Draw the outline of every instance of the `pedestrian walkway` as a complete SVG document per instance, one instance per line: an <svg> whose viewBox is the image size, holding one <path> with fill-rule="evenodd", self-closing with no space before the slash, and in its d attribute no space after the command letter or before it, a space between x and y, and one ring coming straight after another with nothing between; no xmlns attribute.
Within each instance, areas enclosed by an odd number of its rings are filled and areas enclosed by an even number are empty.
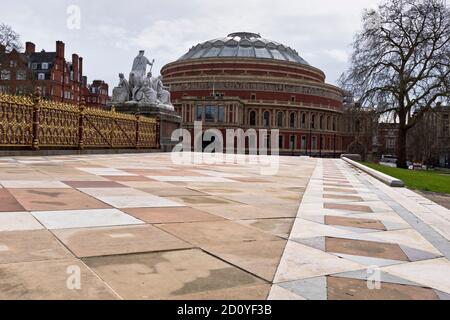
<svg viewBox="0 0 450 320"><path fill-rule="evenodd" d="M357 170L340 160L319 160L304 196L286 248L278 268L270 296L273 299L448 299L450 291L450 246L449 239L450 211L405 188L392 188Z"/></svg>
<svg viewBox="0 0 450 320"><path fill-rule="evenodd" d="M127 154L42 157L20 157L0 158L0 299L296 299L448 299L450 292L449 236L450 230L449 211L406 189L393 189L350 167L342 161L291 157L281 157L277 174L269 176L261 175L261 163L192 164L180 166L172 163L170 154Z"/></svg>

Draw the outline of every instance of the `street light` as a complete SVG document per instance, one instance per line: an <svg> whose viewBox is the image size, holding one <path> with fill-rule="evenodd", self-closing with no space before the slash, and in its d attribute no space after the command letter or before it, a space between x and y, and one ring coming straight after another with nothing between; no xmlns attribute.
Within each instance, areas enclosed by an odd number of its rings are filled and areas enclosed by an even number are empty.
<svg viewBox="0 0 450 320"><path fill-rule="evenodd" d="M334 149L334 158L336 158L336 133L334 133L334 145L333 143Z"/></svg>
<svg viewBox="0 0 450 320"><path fill-rule="evenodd" d="M310 141L309 145L310 153L310 157L312 157L312 129L310 124L310 127L309 132L310 130L309 139L310 140L309 143Z"/></svg>
<svg viewBox="0 0 450 320"><path fill-rule="evenodd" d="M319 156L321 159L322 155L322 133L320 133L319 136Z"/></svg>

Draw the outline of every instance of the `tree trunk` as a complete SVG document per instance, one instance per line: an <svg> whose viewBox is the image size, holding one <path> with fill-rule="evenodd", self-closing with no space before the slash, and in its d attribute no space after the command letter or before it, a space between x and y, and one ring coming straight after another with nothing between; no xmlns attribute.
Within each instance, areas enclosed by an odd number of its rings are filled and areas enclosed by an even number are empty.
<svg viewBox="0 0 450 320"><path fill-rule="evenodd" d="M403 112L399 112L398 117L399 115L399 130L398 135L397 156L397 167L399 168L403 168L407 169L406 148L406 138L407 134L406 123L406 114Z"/></svg>
<svg viewBox="0 0 450 320"><path fill-rule="evenodd" d="M406 148L406 140L407 130L404 128L400 128L399 133L398 139L398 143L397 156L398 160L397 164L398 168L403 168L407 169Z"/></svg>

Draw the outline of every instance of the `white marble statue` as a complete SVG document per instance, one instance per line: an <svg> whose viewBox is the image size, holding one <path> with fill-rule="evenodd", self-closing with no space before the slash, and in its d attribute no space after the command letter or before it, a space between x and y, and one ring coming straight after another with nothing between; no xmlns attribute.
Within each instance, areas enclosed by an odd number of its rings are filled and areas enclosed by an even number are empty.
<svg viewBox="0 0 450 320"><path fill-rule="evenodd" d="M124 103L128 101L129 101L130 95L130 86L127 80L125 79L124 74L120 73L119 76L119 82L118 86L113 89L112 99L113 103Z"/></svg>
<svg viewBox="0 0 450 320"><path fill-rule="evenodd" d="M153 81L152 74L150 71L147 76L143 81L142 86L139 92L140 94L140 98L139 103L148 104L157 104L158 100L157 99L157 93L153 88Z"/></svg>
<svg viewBox="0 0 450 320"><path fill-rule="evenodd" d="M144 50L141 50L138 55L134 60L131 73L132 72L137 78L142 79L146 76L147 65L150 65L152 69L154 62L154 60L151 62L144 56L145 52Z"/></svg>
<svg viewBox="0 0 450 320"><path fill-rule="evenodd" d="M159 76L156 80L156 90L158 99L162 104L167 105L171 105L171 97L170 93L169 88L163 85L162 76Z"/></svg>
<svg viewBox="0 0 450 320"><path fill-rule="evenodd" d="M174 107L171 103L171 96L168 87L165 87L161 76L154 78L151 71L154 64L154 58L151 63L145 56L144 50L141 50L133 62L132 71L130 72L129 81L126 81L123 74L119 74L120 81L118 87L114 88L112 100L114 104L121 104L123 103L131 105L135 104L144 105L153 105L159 108L173 111ZM147 73L147 66L150 65L150 72Z"/></svg>

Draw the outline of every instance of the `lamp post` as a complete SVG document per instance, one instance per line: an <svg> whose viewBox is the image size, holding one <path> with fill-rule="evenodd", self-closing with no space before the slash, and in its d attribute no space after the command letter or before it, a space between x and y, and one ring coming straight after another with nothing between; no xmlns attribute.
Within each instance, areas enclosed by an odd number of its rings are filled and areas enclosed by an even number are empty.
<svg viewBox="0 0 450 320"><path fill-rule="evenodd" d="M322 133L320 133L319 136L319 156L321 159L322 155Z"/></svg>
<svg viewBox="0 0 450 320"><path fill-rule="evenodd" d="M292 143L291 152L291 156L294 156L295 142L295 120L293 124L291 124L292 126L291 145Z"/></svg>
<svg viewBox="0 0 450 320"><path fill-rule="evenodd" d="M311 125L309 131L310 131L309 138L310 142L309 140L310 157L312 157L312 130Z"/></svg>
<svg viewBox="0 0 450 320"><path fill-rule="evenodd" d="M334 150L334 158L336 158L336 133L334 133L334 144L333 142Z"/></svg>

